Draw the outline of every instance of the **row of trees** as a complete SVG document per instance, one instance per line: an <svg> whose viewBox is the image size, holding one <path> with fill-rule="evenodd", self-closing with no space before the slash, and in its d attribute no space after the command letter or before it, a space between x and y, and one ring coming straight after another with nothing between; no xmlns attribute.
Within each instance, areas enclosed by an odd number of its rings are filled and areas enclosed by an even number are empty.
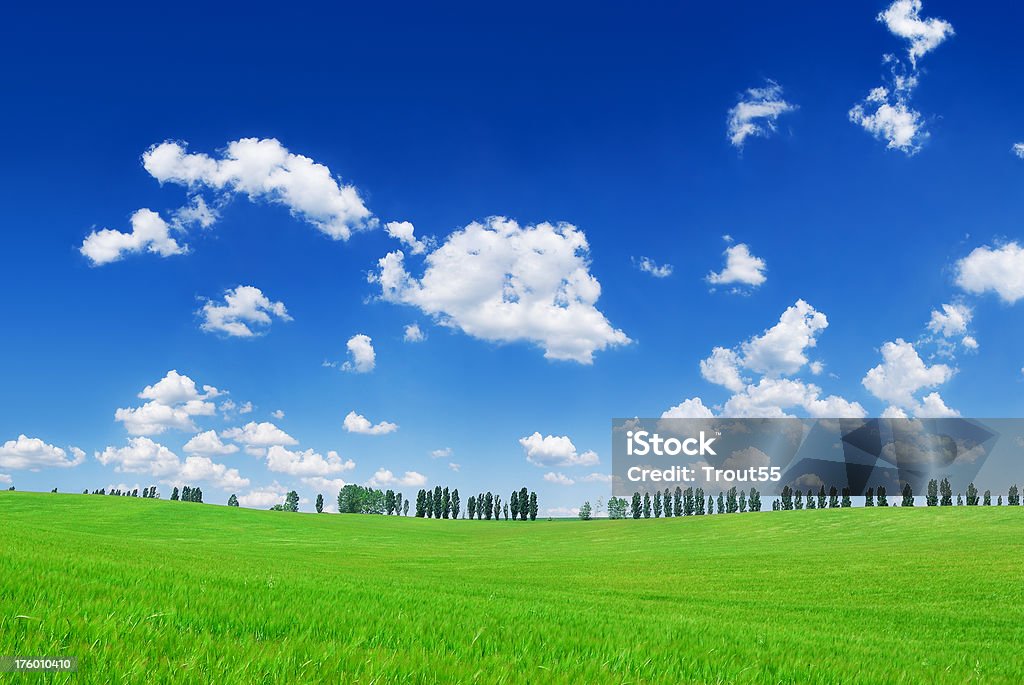
<svg viewBox="0 0 1024 685"><path fill-rule="evenodd" d="M491 492L481 493L468 497L466 512L469 519L486 520L515 519L524 520L535 520L538 513L537 494L524 488L512 492L507 503L498 495ZM451 490L447 487L436 486L432 489L421 489L417 494L415 516L421 518L457 519L462 515L460 494L457 489Z"/></svg>
<svg viewBox="0 0 1024 685"><path fill-rule="evenodd" d="M111 489L109 494L104 487L97 490L93 490L90 494L88 490L83 490L83 494L103 495L112 496L119 496L140 497L139 490L136 488L130 491L118 489ZM160 496L155 486L150 488L144 488L141 495L142 498L150 498L159 499ZM51 492L56 493L58 488L54 488Z"/></svg>
<svg viewBox="0 0 1024 685"><path fill-rule="evenodd" d="M718 513L743 513L747 511L761 511L761 493L755 488L750 488L749 492L732 487L728 492L720 492L716 501L714 497L709 495L705 501L705 491L701 488L688 487L684 490L677 486L674 491L668 488L663 491L656 491L653 497L648 493L634 493L628 502L625 498L613 497L608 501L607 510L609 519L676 517L711 514ZM579 514L580 519L588 520L600 512L600 501L596 511L587 501L581 508Z"/></svg>
<svg viewBox="0 0 1024 685"><path fill-rule="evenodd" d="M847 508L852 506L849 488L843 488L841 498L839 492L835 486L831 487L827 495L823 485L821 485L816 496L810 488L806 494L806 509L840 508ZM773 501L772 510L799 510L805 508L804 493L799 489L795 491L788 485L783 488L779 499ZM880 488L883 499L884 499L884 488Z"/></svg>
<svg viewBox="0 0 1024 685"><path fill-rule="evenodd" d="M173 488L170 499L173 501L181 500L179 501L203 503L203 493L201 488L195 487L183 486L179 496L179 491L177 487Z"/></svg>
<svg viewBox="0 0 1024 685"><path fill-rule="evenodd" d="M346 484L339 492L337 502L339 513L373 514L384 515L408 515L409 501L403 498L402 494L390 489L386 491L354 484ZM318 495L317 502L317 513L323 513L323 502L322 495Z"/></svg>

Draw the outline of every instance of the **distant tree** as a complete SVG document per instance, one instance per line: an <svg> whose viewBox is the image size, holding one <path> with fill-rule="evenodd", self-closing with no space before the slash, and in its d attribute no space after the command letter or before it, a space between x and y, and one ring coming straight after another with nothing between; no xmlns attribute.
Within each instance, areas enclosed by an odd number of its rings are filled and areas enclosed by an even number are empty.
<svg viewBox="0 0 1024 685"><path fill-rule="evenodd" d="M655 518L660 518L662 513L662 495L660 490L655 492L655 495L653 499L653 512Z"/></svg>
<svg viewBox="0 0 1024 685"><path fill-rule="evenodd" d="M84 491L83 489L83 494L89 494L87 489L85 489Z"/></svg>
<svg viewBox="0 0 1024 685"><path fill-rule="evenodd" d="M409 511L410 503L408 499L405 499L403 505L403 516L407 516Z"/></svg>
<svg viewBox="0 0 1024 685"><path fill-rule="evenodd" d="M131 496L136 498L139 496L139 492L137 488L135 488L132 490L132 494Z"/></svg>
<svg viewBox="0 0 1024 685"><path fill-rule="evenodd" d="M433 501L434 519L441 519L444 509L444 502L442 490L440 486L435 486L433 493Z"/></svg>
<svg viewBox="0 0 1024 685"><path fill-rule="evenodd" d="M747 497L745 491L740 490L738 502L739 513L746 513L748 504Z"/></svg>
<svg viewBox="0 0 1024 685"><path fill-rule="evenodd" d="M808 510L817 508L816 499L813 495L810 488L807 493L806 507Z"/></svg>
<svg viewBox="0 0 1024 685"><path fill-rule="evenodd" d="M751 512L760 512L762 505L760 493L755 487L751 487L749 495L749 508Z"/></svg>
<svg viewBox="0 0 1024 685"><path fill-rule="evenodd" d="M704 498L704 493L703 489L698 487L694 492L694 515L705 515L705 508L706 504Z"/></svg>
<svg viewBox="0 0 1024 685"><path fill-rule="evenodd" d="M519 513L519 495L517 490L513 490L510 496L510 500L512 520L515 521Z"/></svg>
<svg viewBox="0 0 1024 685"><path fill-rule="evenodd" d="M506 501L503 505L503 510L504 520L508 521L509 519L509 505Z"/></svg>
<svg viewBox="0 0 1024 685"><path fill-rule="evenodd" d="M188 486L182 486L181 495L181 501L186 502L191 501L191 488Z"/></svg>
<svg viewBox="0 0 1024 685"><path fill-rule="evenodd" d="M775 499L772 503L772 510L775 511L779 511L780 509L780 501L779 499Z"/></svg>
<svg viewBox="0 0 1024 685"><path fill-rule="evenodd" d="M707 512L709 516L715 513L715 504L713 496L709 495L707 503Z"/></svg>
<svg viewBox="0 0 1024 685"><path fill-rule="evenodd" d="M502 509L500 496L496 494L493 501L494 513L494 519L499 520Z"/></svg>
<svg viewBox="0 0 1024 685"><path fill-rule="evenodd" d="M535 491L531 491L529 501L529 516L531 521L535 520L538 514L538 501L537 496Z"/></svg>
<svg viewBox="0 0 1024 685"><path fill-rule="evenodd" d="M632 496L631 507L632 519L639 519L642 514L642 502L640 494L638 492L634 492Z"/></svg>
<svg viewBox="0 0 1024 685"><path fill-rule="evenodd" d="M482 521L483 517L483 510L485 502L483 493L479 493L477 497L477 519Z"/></svg>
<svg viewBox="0 0 1024 685"><path fill-rule="evenodd" d="M904 485L902 492L902 498L901 507L914 507L914 499L912 489L910 483L906 482Z"/></svg>
<svg viewBox="0 0 1024 685"><path fill-rule="evenodd" d="M147 486L145 489L144 487L142 494L142 498L148 498L149 496L149 489ZM54 488L53 492L56 492L56 488Z"/></svg>
<svg viewBox="0 0 1024 685"><path fill-rule="evenodd" d="M391 516L395 509L395 495L394 490L388 489L385 494L385 511L386 515Z"/></svg>
<svg viewBox="0 0 1024 685"><path fill-rule="evenodd" d="M943 478L939 486L940 498L940 506L953 506L951 485L947 478Z"/></svg>
<svg viewBox="0 0 1024 685"><path fill-rule="evenodd" d="M678 517L683 515L683 503L682 499L683 495L681 487L677 486L674 491L673 512L673 517Z"/></svg>
<svg viewBox="0 0 1024 685"><path fill-rule="evenodd" d="M694 490L692 486L684 490L683 501L683 516L691 516L695 514L696 510L695 503ZM701 496L700 500L703 500L703 496Z"/></svg>
<svg viewBox="0 0 1024 685"><path fill-rule="evenodd" d="M297 512L299 505L299 496L296 491L292 490L287 493L284 505L284 510L290 512Z"/></svg>
<svg viewBox="0 0 1024 685"><path fill-rule="evenodd" d="M434 512L433 495L433 491L428 488L425 493L425 512L427 518L433 518Z"/></svg>
<svg viewBox="0 0 1024 685"><path fill-rule="evenodd" d="M997 506L1002 506L1003 504L1003 499L1001 494L1000 494L997 499Z"/></svg>
<svg viewBox="0 0 1024 685"><path fill-rule="evenodd" d="M864 507L874 507L874 489L869 487L865 494L865 502Z"/></svg>
<svg viewBox="0 0 1024 685"><path fill-rule="evenodd" d="M460 496L457 488L452 491L451 496L451 500L452 518L455 519L459 518L460 512Z"/></svg>
<svg viewBox="0 0 1024 685"><path fill-rule="evenodd" d="M417 493L415 511L415 517L424 518L426 511L426 493L424 489L420 489Z"/></svg>
<svg viewBox="0 0 1024 685"><path fill-rule="evenodd" d="M976 487L973 482L968 485L966 499L967 506L976 506L979 504L979 500L978 491Z"/></svg>
<svg viewBox="0 0 1024 685"><path fill-rule="evenodd" d="M232 494L229 498L227 504L230 507L238 507L239 503L237 498L235 494Z"/></svg>
<svg viewBox="0 0 1024 685"><path fill-rule="evenodd" d="M850 494L850 488L845 486L842 490L842 495L841 508L848 508L852 506L852 502Z"/></svg>
<svg viewBox="0 0 1024 685"><path fill-rule="evenodd" d="M493 513L493 494L490 492L486 492L484 500L485 504L484 509L484 516L485 520L491 520Z"/></svg>
<svg viewBox="0 0 1024 685"><path fill-rule="evenodd" d="M527 488L524 487L519 490L519 512L521 521L526 521L529 515L529 494Z"/></svg>
<svg viewBox="0 0 1024 685"><path fill-rule="evenodd" d="M670 489L666 488L663 495L663 506L664 516L667 518L673 516L672 495Z"/></svg>
<svg viewBox="0 0 1024 685"><path fill-rule="evenodd" d="M614 496L607 501L608 519L622 519L626 517L626 499L618 498Z"/></svg>
<svg viewBox="0 0 1024 685"><path fill-rule="evenodd" d="M317 513L323 513L324 502L322 493L318 493L315 505Z"/></svg>
<svg viewBox="0 0 1024 685"><path fill-rule="evenodd" d="M650 518L652 513L652 508L651 499L649 493L645 492L643 496L643 518Z"/></svg>
<svg viewBox="0 0 1024 685"><path fill-rule="evenodd" d="M817 497L817 505L818 509L824 509L826 506L826 499L827 495L823 484L822 484L819 489Z"/></svg>
<svg viewBox="0 0 1024 685"><path fill-rule="evenodd" d="M398 492L395 497L395 516L401 515L401 511L403 503L403 497L402 493Z"/></svg>
<svg viewBox="0 0 1024 685"><path fill-rule="evenodd" d="M991 490L986 490L984 494L984 498L983 502L984 506L991 506L992 502L991 497Z"/></svg>
<svg viewBox="0 0 1024 685"><path fill-rule="evenodd" d="M887 507L888 505L886 494L886 490L884 486L881 485L877 487L876 496L877 501L876 503L878 507Z"/></svg>
<svg viewBox="0 0 1024 685"><path fill-rule="evenodd" d="M737 493L737 489L735 486L730 488L726 495L725 510L728 513L736 513L738 510Z"/></svg>
<svg viewBox="0 0 1024 685"><path fill-rule="evenodd" d="M839 508L839 497L837 488L833 485L834 486L830 486L829 493L829 508Z"/></svg>
<svg viewBox="0 0 1024 685"><path fill-rule="evenodd" d="M803 510L803 494L801 490L796 490L794 498L794 508L797 510Z"/></svg>
<svg viewBox="0 0 1024 685"><path fill-rule="evenodd" d="M585 501L580 508L578 513L578 517L582 520L591 520L592 513L592 509L589 501Z"/></svg>
<svg viewBox="0 0 1024 685"><path fill-rule="evenodd" d="M472 520L475 518L477 505L475 496L470 496L468 500L467 507L468 507L469 519Z"/></svg>
<svg viewBox="0 0 1024 685"><path fill-rule="evenodd" d="M446 486L443 491L442 497L443 499L442 518L447 519L450 517L452 509L451 495L448 487Z"/></svg>
<svg viewBox="0 0 1024 685"><path fill-rule="evenodd" d="M602 498L599 496L593 508L593 517L600 517L601 512L604 511L604 504Z"/></svg>
<svg viewBox="0 0 1024 685"><path fill-rule="evenodd" d="M926 504L928 507L938 506L939 501L938 490L938 481L935 479L930 479L927 485Z"/></svg>
<svg viewBox="0 0 1024 685"><path fill-rule="evenodd" d="M1014 484L1010 486L1008 493L1007 502L1008 505L1016 506L1020 506L1020 496L1017 484Z"/></svg>
<svg viewBox="0 0 1024 685"><path fill-rule="evenodd" d="M956 506L963 506L963 503L962 494L958 492L957 497Z"/></svg>
<svg viewBox="0 0 1024 685"><path fill-rule="evenodd" d="M781 494L781 510L791 510L794 508L793 501L793 489L788 485L783 487Z"/></svg>

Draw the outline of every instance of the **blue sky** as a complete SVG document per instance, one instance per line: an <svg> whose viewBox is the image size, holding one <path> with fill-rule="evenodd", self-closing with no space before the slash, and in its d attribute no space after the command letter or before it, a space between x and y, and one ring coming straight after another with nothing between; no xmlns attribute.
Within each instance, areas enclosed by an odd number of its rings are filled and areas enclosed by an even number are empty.
<svg viewBox="0 0 1024 685"><path fill-rule="evenodd" d="M235 493L256 507L289 489L333 500L335 482L377 482L413 495L420 482L474 492L531 486L555 515L606 494L612 417L695 412L811 415L822 413L1021 416L1024 257L1019 245L1024 162L1012 147L1024 139L1023 55L1014 47L1024 8L1010 2L978 10L951 2L790 3L783 7L692 4L605 8L588 5L401 7L329 6L271 13L181 6L172 16L151 7L14 15L3 33L6 154L0 282L7 302L0 352L6 390L0 422L0 477L22 489L88 489L195 481L213 502ZM225 294L239 288L275 311L268 326L216 313L259 334L242 338L209 321L202 307L226 307ZM82 250L88 235L107 229L128 235L141 208L164 223L164 256L149 251L152 241L102 234L101 251ZM484 277L500 264L517 274L504 298L475 281L478 247L490 249ZM344 370L349 339L368 335L376 357L371 371ZM241 427L269 422L293 440L246 448ZM282 160L266 169L229 144L247 138ZM217 212L210 227L174 217L198 198ZM344 428L349 413L398 426L371 436ZM200 453L184 447L195 434L215 431L220 447ZM390 222L410 222L420 248L389 235ZM156 424L115 418L148 402ZM639 268L643 257L673 268L664 278ZM730 118L756 132L730 139ZM197 384L176 378L139 398L172 370ZM417 324L426 340L404 341L409 324ZM402 250L402 271L381 265ZM153 148L166 155L146 166L142 155ZM397 274L406 278L389 291L382 281Z"/></svg>

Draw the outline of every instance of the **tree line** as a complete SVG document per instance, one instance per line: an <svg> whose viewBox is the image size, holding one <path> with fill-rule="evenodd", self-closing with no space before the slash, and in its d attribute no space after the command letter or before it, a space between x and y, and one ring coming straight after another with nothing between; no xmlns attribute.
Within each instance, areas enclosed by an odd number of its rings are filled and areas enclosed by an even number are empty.
<svg viewBox="0 0 1024 685"><path fill-rule="evenodd" d="M748 491L738 490L735 486L726 492L720 492L717 499L710 495L705 499L705 491L701 488L688 487L684 490L678 485L674 491L667 487L664 492L656 491L653 497L648 493L634 492L630 500L613 496L607 503L608 519L677 517L714 514L717 505L718 513L739 513L761 510L761 497L759 491L753 487ZM587 500L580 509L579 518L589 520L596 513Z"/></svg>

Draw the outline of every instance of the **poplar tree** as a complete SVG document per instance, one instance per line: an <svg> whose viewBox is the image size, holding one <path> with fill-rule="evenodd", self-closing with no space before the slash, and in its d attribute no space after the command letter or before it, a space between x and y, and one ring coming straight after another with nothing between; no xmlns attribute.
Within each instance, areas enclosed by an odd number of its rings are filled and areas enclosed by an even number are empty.
<svg viewBox="0 0 1024 685"><path fill-rule="evenodd" d="M794 497L794 510L803 510L803 494L801 490L796 490Z"/></svg>
<svg viewBox="0 0 1024 685"><path fill-rule="evenodd" d="M435 486L433 496L434 518L441 519L444 508L444 503L442 490L440 486Z"/></svg>
<svg viewBox="0 0 1024 685"><path fill-rule="evenodd" d="M691 486L684 491L683 498L683 516L691 516L695 514L694 495L693 487Z"/></svg>
<svg viewBox="0 0 1024 685"><path fill-rule="evenodd" d="M846 508L852 507L852 501L850 495L850 488L844 487L842 491L842 500L841 507Z"/></svg>
<svg viewBox="0 0 1024 685"><path fill-rule="evenodd" d="M740 490L738 503L739 509L739 513L745 513L747 510L747 498L744 490Z"/></svg>
<svg viewBox="0 0 1024 685"><path fill-rule="evenodd" d="M529 504L529 516L531 521L535 520L538 514L538 503L537 496L535 491L531 491L530 495Z"/></svg>
<svg viewBox="0 0 1024 685"><path fill-rule="evenodd" d="M809 510L816 509L816 498L812 495L812 491L809 489L807 493L806 508Z"/></svg>
<svg viewBox="0 0 1024 685"><path fill-rule="evenodd" d="M927 486L926 505L930 507L937 506L939 502L938 491L938 481L935 479L930 479Z"/></svg>
<svg viewBox="0 0 1024 685"><path fill-rule="evenodd" d="M426 495L424 489L420 489L417 494L416 499L415 517L423 518L425 516L426 504Z"/></svg>
<svg viewBox="0 0 1024 685"><path fill-rule="evenodd" d="M914 501L912 489L910 483L906 482L903 488L902 493L902 499L901 506L906 507L914 507Z"/></svg>
<svg viewBox="0 0 1024 685"><path fill-rule="evenodd" d="M681 487L677 486L675 489L674 494L673 515L676 517L683 515L683 504L682 499L683 495Z"/></svg>
<svg viewBox="0 0 1024 685"><path fill-rule="evenodd" d="M323 511L324 502L322 493L317 495L316 504L315 503L317 513L322 513Z"/></svg>
<svg viewBox="0 0 1024 685"><path fill-rule="evenodd" d="M705 515L705 506L704 493L703 489L698 487L695 491L694 496L694 511L695 515Z"/></svg>
<svg viewBox="0 0 1024 685"><path fill-rule="evenodd" d="M520 519L522 521L526 521L529 515L529 494L526 487L520 488L519 495Z"/></svg>
<svg viewBox="0 0 1024 685"><path fill-rule="evenodd" d="M984 500L983 502L984 506L991 506L991 492L990 490L986 490L984 494Z"/></svg>
<svg viewBox="0 0 1024 685"><path fill-rule="evenodd" d="M660 490L656 492L653 501L653 512L655 518L660 518L662 513L662 495Z"/></svg>
<svg viewBox="0 0 1024 685"><path fill-rule="evenodd" d="M977 506L979 502L978 491L976 487L973 482L968 485L966 500L967 506Z"/></svg>
<svg viewBox="0 0 1024 685"><path fill-rule="evenodd" d="M666 518L673 516L672 497L671 492L669 488L666 488L664 492L663 499L663 504L664 514Z"/></svg>
<svg viewBox="0 0 1024 685"><path fill-rule="evenodd" d="M726 499L726 507L725 509L726 513L735 513L738 511L737 494L737 488L734 486L729 489Z"/></svg>
<svg viewBox="0 0 1024 685"><path fill-rule="evenodd" d="M839 498L837 489L835 486L831 486L829 492L829 508L839 508Z"/></svg>
<svg viewBox="0 0 1024 685"><path fill-rule="evenodd" d="M174 486L172 492L170 499L173 501L178 501L179 499L179 491L177 486Z"/></svg>
<svg viewBox="0 0 1024 685"><path fill-rule="evenodd" d="M592 514L592 509L589 501L585 501L578 511L578 518L581 520L591 520Z"/></svg>
<svg viewBox="0 0 1024 685"><path fill-rule="evenodd" d="M824 509L826 505L826 493L823 483L819 489L817 497L817 503L818 509Z"/></svg>
<svg viewBox="0 0 1024 685"><path fill-rule="evenodd" d="M1020 496L1017 484L1014 484L1009 487L1008 493L1007 504L1014 506L1020 506Z"/></svg>
<svg viewBox="0 0 1024 685"><path fill-rule="evenodd" d="M460 498L458 489L454 489L451 494L452 518L454 519L458 519L460 514Z"/></svg>
<svg viewBox="0 0 1024 685"><path fill-rule="evenodd" d="M940 496L940 506L953 506L951 485L948 478L943 478L939 486Z"/></svg>
<svg viewBox="0 0 1024 685"><path fill-rule="evenodd" d="M755 488L751 486L749 496L749 508L751 512L761 512L761 500L759 491ZM777 505L777 500L772 503Z"/></svg>
<svg viewBox="0 0 1024 685"><path fill-rule="evenodd" d="M405 499L403 503L403 516L407 516L409 508L410 503L408 499Z"/></svg>
<svg viewBox="0 0 1024 685"><path fill-rule="evenodd" d="M292 490L287 493L284 507L286 511L293 512L297 512L299 505L299 496L296 491ZM201 501L201 490L200 493L200 499L197 501Z"/></svg>
<svg viewBox="0 0 1024 685"><path fill-rule="evenodd" d="M788 485L783 487L781 494L781 510L793 510L793 493L792 488Z"/></svg>
<svg viewBox="0 0 1024 685"><path fill-rule="evenodd" d="M491 492L487 492L485 495L484 518L490 521L493 514L493 496Z"/></svg>
<svg viewBox="0 0 1024 685"><path fill-rule="evenodd" d="M632 496L631 505L631 512L633 519L640 519L642 512L641 496L638 492L634 492Z"/></svg>
<svg viewBox="0 0 1024 685"><path fill-rule="evenodd" d="M869 487L865 494L865 507L874 507L874 489Z"/></svg>
<svg viewBox="0 0 1024 685"><path fill-rule="evenodd" d="M707 508L708 514L710 515L715 513L715 504L713 496L709 495L708 497ZM721 513L721 506L720 504L718 513Z"/></svg>
<svg viewBox="0 0 1024 685"><path fill-rule="evenodd" d="M652 513L652 508L650 494L645 492L643 496L643 518L650 518Z"/></svg>
<svg viewBox="0 0 1024 685"><path fill-rule="evenodd" d="M425 496L425 512L427 518L433 518L433 513L434 509L433 502L433 493L431 489L426 489Z"/></svg>
<svg viewBox="0 0 1024 685"><path fill-rule="evenodd" d="M886 491L885 487L880 485L877 489L877 507L885 507L889 506L886 495Z"/></svg>
<svg viewBox="0 0 1024 685"><path fill-rule="evenodd" d="M451 516L452 504L451 495L448 487L446 486L443 491L443 503L442 518L447 519Z"/></svg>
<svg viewBox="0 0 1024 685"><path fill-rule="evenodd" d="M958 492L957 497L956 506L963 506L963 503L962 494Z"/></svg>
<svg viewBox="0 0 1024 685"><path fill-rule="evenodd" d="M516 520L519 513L519 498L518 491L514 490L513 491L510 496L511 514L513 522Z"/></svg>
<svg viewBox="0 0 1024 685"><path fill-rule="evenodd" d="M494 520L499 520L501 512L501 503L500 496L495 495L493 500L494 516Z"/></svg>

